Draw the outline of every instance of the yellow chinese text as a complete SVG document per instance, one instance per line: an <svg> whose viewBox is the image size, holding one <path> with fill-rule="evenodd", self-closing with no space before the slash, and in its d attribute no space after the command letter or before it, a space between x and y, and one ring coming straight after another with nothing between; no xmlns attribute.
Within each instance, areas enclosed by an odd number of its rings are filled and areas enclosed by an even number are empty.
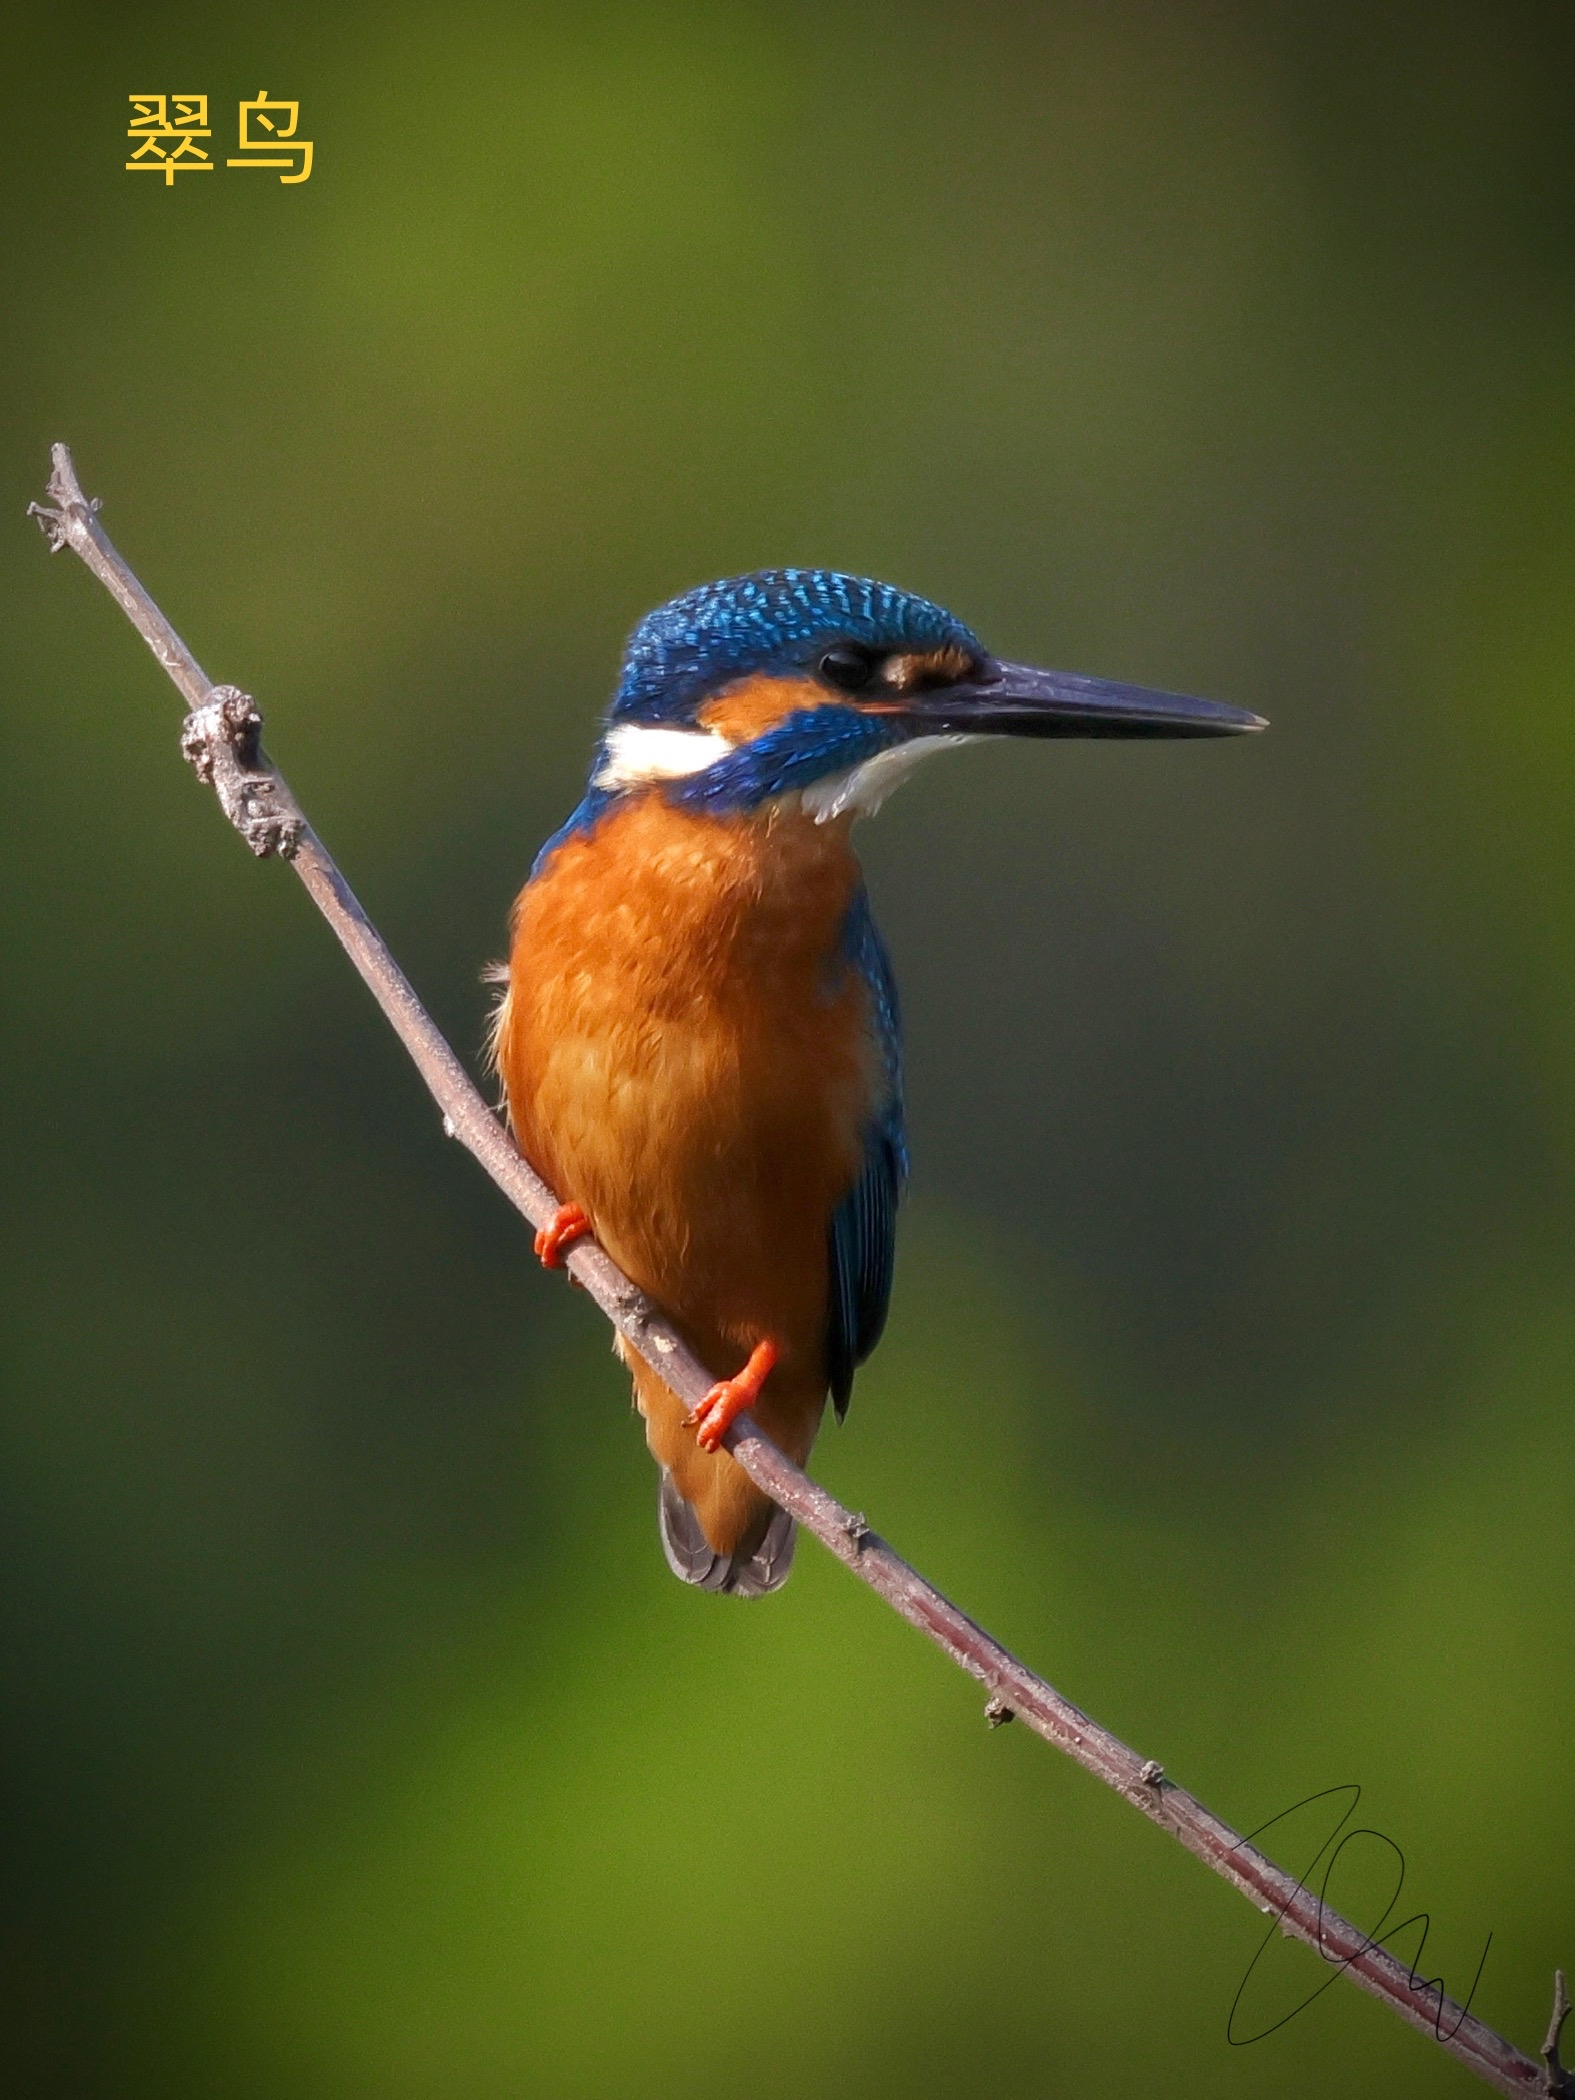
<svg viewBox="0 0 1575 2100"><path fill-rule="evenodd" d="M173 187L178 172L212 171L214 164L198 141L212 137L208 125L208 97L191 95L133 95L129 97L133 110L127 136L138 148L125 166L131 172L162 172L167 187Z"/></svg>
<svg viewBox="0 0 1575 2100"><path fill-rule="evenodd" d="M296 138L299 115L299 103L271 99L262 91L255 100L239 103L239 156L228 158L226 166L294 171L280 173L279 180L283 184L304 183L312 171L313 142Z"/></svg>

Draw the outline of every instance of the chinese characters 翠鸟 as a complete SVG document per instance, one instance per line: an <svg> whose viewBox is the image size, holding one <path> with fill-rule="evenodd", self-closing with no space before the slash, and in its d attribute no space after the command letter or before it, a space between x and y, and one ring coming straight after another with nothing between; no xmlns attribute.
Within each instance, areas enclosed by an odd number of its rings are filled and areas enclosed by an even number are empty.
<svg viewBox="0 0 1575 2100"><path fill-rule="evenodd" d="M210 138L207 95L131 95L132 119L127 135L137 149L125 165L129 172L162 172L166 186L173 187L177 173L212 171L215 164L199 141ZM226 167L278 170L281 184L302 184L310 177L313 163L313 141L297 138L300 103L270 98L264 90L253 100L242 100L238 107L238 153L226 159Z"/></svg>

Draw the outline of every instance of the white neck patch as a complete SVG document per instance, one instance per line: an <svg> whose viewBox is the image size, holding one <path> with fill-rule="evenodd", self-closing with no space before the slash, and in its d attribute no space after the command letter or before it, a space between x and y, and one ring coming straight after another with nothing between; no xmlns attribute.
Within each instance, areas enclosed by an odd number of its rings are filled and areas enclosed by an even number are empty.
<svg viewBox="0 0 1575 2100"><path fill-rule="evenodd" d="M613 791L690 776L703 771L735 749L729 740L713 731L695 731L630 723L614 725L605 738L606 757L591 783L596 787Z"/></svg>
<svg viewBox="0 0 1575 2100"><path fill-rule="evenodd" d="M802 793L803 808L818 823L826 823L845 814L860 816L873 814L924 757L939 750L961 746L976 739L964 734L945 734L914 738L890 747L849 770L814 783Z"/></svg>

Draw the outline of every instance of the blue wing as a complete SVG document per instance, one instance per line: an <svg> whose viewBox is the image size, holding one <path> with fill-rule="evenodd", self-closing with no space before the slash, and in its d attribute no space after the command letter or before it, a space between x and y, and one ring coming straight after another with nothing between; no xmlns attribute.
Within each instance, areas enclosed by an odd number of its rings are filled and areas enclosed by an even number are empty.
<svg viewBox="0 0 1575 2100"><path fill-rule="evenodd" d="M842 959L859 973L868 987L883 1080L883 1097L866 1131L864 1158L859 1176L834 1213L829 1234L830 1288L828 1367L830 1389L839 1417L846 1413L856 1367L872 1353L885 1324L893 1277L896 1213L908 1169L903 1116L900 1023L896 987L888 957L871 913L867 895L861 888L850 909L843 936Z"/></svg>

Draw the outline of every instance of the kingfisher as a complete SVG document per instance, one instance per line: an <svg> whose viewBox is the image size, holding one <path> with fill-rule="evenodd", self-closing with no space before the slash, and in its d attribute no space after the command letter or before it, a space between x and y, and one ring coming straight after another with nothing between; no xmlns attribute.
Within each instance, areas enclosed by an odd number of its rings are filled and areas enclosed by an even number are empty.
<svg viewBox="0 0 1575 2100"><path fill-rule="evenodd" d="M1199 737L1261 730L1261 717L1221 703L996 660L962 621L926 599L864 577L788 567L710 583L651 612L632 634L581 803L541 850L516 904L492 1047L515 1140L561 1198L534 1251L549 1268L587 1234L660 1306L719 1381L692 1412L620 1341L660 1478L659 1519L666 1560L681 1579L714 1592L754 1598L779 1588L791 1568L795 1526L721 1447L728 1427L744 1409L800 1465L808 1458L829 1397L839 1417L885 1323L892 1282L896 1212L907 1174L897 990L850 835L925 755L984 737Z"/></svg>

